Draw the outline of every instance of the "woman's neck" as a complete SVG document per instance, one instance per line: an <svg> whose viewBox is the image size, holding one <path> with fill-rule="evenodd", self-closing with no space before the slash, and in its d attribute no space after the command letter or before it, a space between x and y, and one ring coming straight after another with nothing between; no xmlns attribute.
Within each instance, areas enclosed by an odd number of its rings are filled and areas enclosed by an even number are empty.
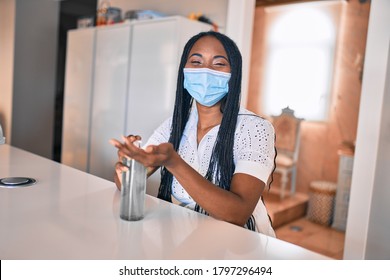
<svg viewBox="0 0 390 280"><path fill-rule="evenodd" d="M206 107L199 104L195 104L197 105L198 119L198 129L204 130L215 126L220 124L221 123L223 114L221 112L219 104L215 106L211 107Z"/></svg>
<svg viewBox="0 0 390 280"><path fill-rule="evenodd" d="M219 104L216 106L211 107L207 107L197 104L196 103L197 107L198 116L197 133L197 140L198 144L199 144L202 138L214 127L220 124L221 123L223 114L221 113Z"/></svg>

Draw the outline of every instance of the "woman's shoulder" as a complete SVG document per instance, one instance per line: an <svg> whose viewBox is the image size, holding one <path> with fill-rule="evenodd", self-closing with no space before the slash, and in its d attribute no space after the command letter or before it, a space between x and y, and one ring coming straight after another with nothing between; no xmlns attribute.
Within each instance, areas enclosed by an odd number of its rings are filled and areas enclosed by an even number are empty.
<svg viewBox="0 0 390 280"><path fill-rule="evenodd" d="M172 116L170 116L166 118L162 121L164 122L161 122L158 128L159 129L169 130L171 129L172 121Z"/></svg>
<svg viewBox="0 0 390 280"><path fill-rule="evenodd" d="M265 128L263 129L269 129L273 130L273 128L272 124L269 120L264 117L260 116L257 114L249 110L244 108L240 108L238 116L237 125L238 129L240 127L242 128L247 127L249 128L255 126L253 127L258 127L260 126Z"/></svg>
<svg viewBox="0 0 390 280"><path fill-rule="evenodd" d="M146 142L145 147L149 145L157 145L161 143L168 142L170 134L172 119L172 117L168 117L156 128Z"/></svg>

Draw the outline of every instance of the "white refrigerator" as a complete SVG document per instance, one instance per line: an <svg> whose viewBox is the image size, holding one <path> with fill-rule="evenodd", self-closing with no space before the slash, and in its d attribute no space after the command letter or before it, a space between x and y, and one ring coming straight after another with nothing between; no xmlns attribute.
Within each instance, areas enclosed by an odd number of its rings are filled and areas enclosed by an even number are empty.
<svg viewBox="0 0 390 280"><path fill-rule="evenodd" d="M109 144L109 138L118 138L122 135L139 134L146 141L160 123L172 114L175 96L177 72L181 54L185 43L192 36L201 31L211 30L210 25L178 16L159 19L136 21L108 26L101 26L92 28L72 30L68 32L63 121L62 150L61 163L112 181L114 174L114 165L117 160L116 149ZM148 193L156 196L159 179L159 171L148 182Z"/></svg>

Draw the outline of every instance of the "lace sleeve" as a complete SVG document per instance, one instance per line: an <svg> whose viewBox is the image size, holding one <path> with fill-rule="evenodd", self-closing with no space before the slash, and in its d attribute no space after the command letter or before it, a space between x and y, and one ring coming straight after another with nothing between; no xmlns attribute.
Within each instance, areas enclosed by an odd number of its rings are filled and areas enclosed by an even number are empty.
<svg viewBox="0 0 390 280"><path fill-rule="evenodd" d="M236 131L235 142L235 152L234 154L236 166L235 173L245 173L253 176L261 180L266 184L274 166L275 149L274 146L275 134L273 126L269 121L256 116L245 116L238 124Z"/></svg>

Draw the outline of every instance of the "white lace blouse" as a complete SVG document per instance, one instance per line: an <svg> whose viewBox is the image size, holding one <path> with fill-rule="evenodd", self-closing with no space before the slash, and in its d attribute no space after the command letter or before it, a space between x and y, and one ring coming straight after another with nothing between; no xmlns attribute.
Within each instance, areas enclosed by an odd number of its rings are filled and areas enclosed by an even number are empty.
<svg viewBox="0 0 390 280"><path fill-rule="evenodd" d="M245 109L240 109L235 133L233 157L235 165L235 173L244 173L255 177L267 184L268 179L273 169L275 152L274 147L274 128L270 122ZM219 126L212 128L197 145L197 125L198 117L196 106L194 106L185 128L178 152L180 155L188 164L202 175L206 176L213 147L217 137ZM276 236L269 221L266 208L260 199L253 214L256 222L256 227L257 231L271 236ZM145 144L145 147L149 145L156 145L169 141L172 118L169 118L159 126ZM196 203L175 178L173 178L172 187L172 195L182 205L193 210Z"/></svg>

